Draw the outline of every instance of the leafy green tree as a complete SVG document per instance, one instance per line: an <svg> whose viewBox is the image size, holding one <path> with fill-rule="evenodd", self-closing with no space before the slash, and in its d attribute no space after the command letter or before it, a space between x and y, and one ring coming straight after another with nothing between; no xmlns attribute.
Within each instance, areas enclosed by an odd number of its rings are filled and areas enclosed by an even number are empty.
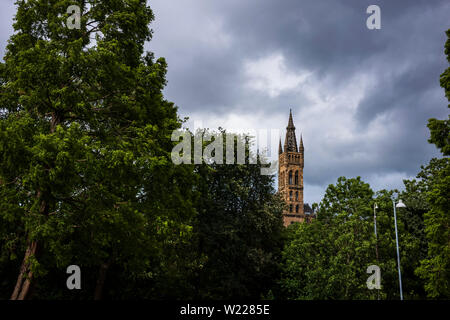
<svg viewBox="0 0 450 320"><path fill-rule="evenodd" d="M448 120L438 120L434 118L428 120L428 127L430 131L431 138L430 136L429 142L435 144L445 156L450 155L450 114ZM450 66L440 75L440 85L444 88L446 97L450 102ZM446 33L448 38L445 45L445 54L447 55L447 59L450 63L450 29L446 31ZM450 105L447 106L450 107Z"/></svg>
<svg viewBox="0 0 450 320"><path fill-rule="evenodd" d="M282 211L285 203L275 194L273 176L260 174L262 165L258 157L257 164L249 164L249 159L254 156L249 147L250 139L245 140L242 136L237 136L233 143L245 143L246 159L246 164L226 165L226 153L223 154L223 164L216 163L196 165L196 171L201 178L198 186L201 196L197 205L198 217L194 227L194 232L196 236L195 249L204 260L202 267L193 278L194 283L197 293L195 298L208 299L251 298L257 299L266 294L273 286L279 272L279 264L283 241ZM227 141L223 141L223 146L225 151ZM237 153L233 159L237 164ZM224 136L227 132L221 131Z"/></svg>
<svg viewBox="0 0 450 320"><path fill-rule="evenodd" d="M450 162L448 158L441 159L432 159L426 167L422 167L422 170L417 177L422 179L425 186L424 194L429 206L429 210L424 217L425 230L428 241L428 254L427 258L422 260L420 268L417 269L417 274L425 280L425 289L429 297L434 298L444 298L448 299L450 296L450 214ZM431 135L429 142L435 144L445 156L450 156L450 115L448 120L429 119L428 126ZM441 74L440 81L440 85L444 88L446 96L450 102L450 66ZM446 31L448 38L445 45L445 53L450 63L450 29Z"/></svg>
<svg viewBox="0 0 450 320"><path fill-rule="evenodd" d="M426 255L426 241L424 232L423 215L426 211L426 202L423 202L423 195L420 191L422 186L416 184L418 182L414 181L404 181L406 189L399 196L406 205L406 208L397 208L397 220L399 243L400 261L403 295L405 299L421 299L425 298L423 283L420 278L416 276L414 272L418 265L420 260ZM379 256L377 263L380 266L382 274L382 291L385 299L399 299L399 281L396 250L394 218L392 197L397 191L380 190L375 195L374 201L377 205L376 213L377 219L377 244Z"/></svg>
<svg viewBox="0 0 450 320"><path fill-rule="evenodd" d="M282 297L290 299L399 299L399 291L392 196L394 191L381 190L374 194L369 185L359 178L349 179L340 176L336 184L328 187L321 202L317 219L308 224L301 224L289 229L290 235L283 252L283 274L280 282ZM408 299L424 298L423 283L413 272L425 254L424 247L426 243L424 236L423 215L426 211L416 184L411 181L402 195L408 208L397 210L402 275L404 296ZM365 284L369 276L366 271L369 265L376 265L380 267L381 275L381 290L369 290ZM374 204L377 204L376 214L377 218L377 238L374 231Z"/></svg>
<svg viewBox="0 0 450 320"><path fill-rule="evenodd" d="M364 218L368 217L373 213L371 208L373 192L368 184L363 182L360 177L349 179L340 176L337 181L336 185L329 185L320 204L320 210L318 218L321 220L329 220L335 215L342 213L349 215L356 214Z"/></svg>
<svg viewBox="0 0 450 320"><path fill-rule="evenodd" d="M145 0L100 1L95 0L18 0L14 27L0 71L0 229L0 273L17 269L17 282L9 280L2 284L12 292L11 299L26 299L32 286L36 297L46 294L46 284L57 278L54 273L64 273L67 265L76 264L87 270L99 270L87 286L96 298L101 298L107 273L111 269L134 278L148 275L153 260L161 256L161 249L169 238L162 236L172 231L175 243L189 232L189 222L195 213L188 198L195 196L189 168L174 168L169 153L173 145L169 134L180 126L176 106L164 99L162 94L167 66L163 58L156 60L151 53L143 54L144 42L151 39L150 23L154 17ZM71 29L66 26L67 8L74 3L81 8L81 29ZM48 281L32 281L41 277Z"/></svg>
<svg viewBox="0 0 450 320"><path fill-rule="evenodd" d="M367 288L366 281L369 276L366 272L368 266L376 264L375 251L375 237L373 231L373 222L370 218L373 192L368 184L364 183L360 178L350 179L340 177L335 185L329 185L319 208L318 219L314 220L309 224L300 224L288 228L292 234L283 251L283 274L280 282L282 297L290 299L367 299L376 297L376 290L371 291Z"/></svg>
<svg viewBox="0 0 450 320"><path fill-rule="evenodd" d="M419 276L425 281L425 289L429 298L441 298L448 299L450 296L450 213L450 158L443 158L441 159L432 159L428 166L422 168L422 171L418 174L418 178L422 179L423 183L427 188L423 191L430 209L424 215L424 220L426 236L428 243L428 253L426 258L421 261L421 265L416 271Z"/></svg>

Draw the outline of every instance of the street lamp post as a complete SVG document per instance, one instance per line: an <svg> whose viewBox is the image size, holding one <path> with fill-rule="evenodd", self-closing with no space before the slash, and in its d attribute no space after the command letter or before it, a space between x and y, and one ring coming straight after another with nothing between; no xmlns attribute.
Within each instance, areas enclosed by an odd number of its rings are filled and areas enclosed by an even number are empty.
<svg viewBox="0 0 450 320"><path fill-rule="evenodd" d="M376 216L376 210L378 207L376 203L374 205L374 231L376 239L376 254L377 264L379 260L378 251L378 246L377 233ZM378 289L377 294L378 300L380 300L379 291Z"/></svg>
<svg viewBox="0 0 450 320"><path fill-rule="evenodd" d="M393 203L394 211L395 233L396 237L396 245L397 255L398 269L399 279L400 295L400 299L403 300L402 283L401 275L400 262L399 248L398 237L397 221L396 214L396 208L405 208L406 206L402 201L400 198L399 201L396 205L394 199L392 199Z"/></svg>
<svg viewBox="0 0 450 320"><path fill-rule="evenodd" d="M378 207L376 203L374 205L374 229L376 240L376 258L378 262L379 258L378 253L378 248L377 233L376 216L376 210Z"/></svg>

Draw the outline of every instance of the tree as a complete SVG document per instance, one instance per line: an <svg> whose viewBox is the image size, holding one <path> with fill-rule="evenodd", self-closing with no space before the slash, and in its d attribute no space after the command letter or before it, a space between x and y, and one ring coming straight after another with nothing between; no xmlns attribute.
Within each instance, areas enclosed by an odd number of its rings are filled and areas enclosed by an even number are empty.
<svg viewBox="0 0 450 320"><path fill-rule="evenodd" d="M414 271L418 266L420 261L426 254L426 241L424 232L423 215L426 210L427 203L423 201L423 195L421 192L421 186L415 181L409 181L405 180L405 191L401 192L399 196L406 205L406 208L398 208L396 211L399 242L400 264L401 270L403 295L405 299L421 299L425 298L423 286L423 281L415 275ZM377 217L377 226L379 258L377 262L381 269L382 283L382 293L386 299L399 299L399 281L396 248L393 206L392 198L394 194L399 192L396 190L380 190L375 195L374 201L377 205L376 213Z"/></svg>
<svg viewBox="0 0 450 320"><path fill-rule="evenodd" d="M429 211L424 214L424 220L426 236L428 243L428 253L426 258L421 261L421 265L417 268L416 272L425 282L425 289L430 298L441 298L448 299L450 296L450 214L450 202L449 198L450 190L450 158L443 158L441 159L432 159L427 167L422 167L422 171L418 175L426 187L424 194L429 205Z"/></svg>
<svg viewBox="0 0 450 320"><path fill-rule="evenodd" d="M162 96L167 66L163 58L156 60L151 52L143 55L144 42L151 39L151 31L148 27L154 16L144 0L103 1L91 0L18 0L14 28L0 71L0 221L0 240L2 272L19 269L18 256L23 256L16 284L7 282L12 291L11 299L26 299L33 282L36 293L46 282L36 283L33 279L52 276L47 272L56 269L62 273L69 264L78 264L82 268L99 269L91 289L95 298L101 298L108 269L125 271L131 278L147 273L152 256L157 256L164 241L160 235L171 231L177 240L190 231L188 224L195 212L188 199L194 195L188 168L174 168L169 153L173 145L170 139L171 132L180 126L176 107ZM81 29L66 28L67 8L74 3L81 8ZM186 183L182 189L178 183Z"/></svg>
<svg viewBox="0 0 450 320"><path fill-rule="evenodd" d="M234 138L234 144L245 143L246 164L226 165L226 153L223 154L223 164L216 163L196 165L196 171L201 178L198 186L201 196L196 207L198 211L198 218L194 226L194 232L196 239L194 249L204 260L202 267L193 277L193 285L196 289L195 298L208 299L250 298L259 299L271 289L278 275L283 236L282 213L284 202L275 194L273 176L260 174L262 165L258 157L257 164L249 164L249 159L254 156L249 147L252 140L245 140L241 135ZM233 163L237 163L237 155L235 154ZM220 131L223 136L227 133ZM225 140L222 145L226 148Z"/></svg>
<svg viewBox="0 0 450 320"><path fill-rule="evenodd" d="M320 206L318 217L309 224L303 224L295 225L289 228L291 234L283 252L283 274L280 282L282 297L290 299L367 299L376 297L376 292L367 289L366 281L369 276L366 272L368 265L377 264L375 257L375 240L372 221L369 216L373 202L372 198L373 192L368 184L364 183L359 177L352 179L340 177L335 185L329 185Z"/></svg>
<svg viewBox="0 0 450 320"><path fill-rule="evenodd" d="M428 241L428 254L427 258L421 261L421 265L416 272L421 278L425 280L425 288L429 297L434 298L450 298L450 292L450 200L449 196L450 192L450 162L448 158L432 159L426 167L423 167L417 178L421 178L426 187L424 192L429 206L429 210L424 217L425 230ZM431 135L429 142L435 144L445 156L450 155L450 115L448 120L443 120L429 119L428 126ZM450 102L450 66L441 74L440 81L440 85L444 88L446 96ZM450 63L450 28L446 33L448 38L445 45L445 53Z"/></svg>
<svg viewBox="0 0 450 320"><path fill-rule="evenodd" d="M333 216L342 213L349 215L353 214L357 214L365 218L369 217L372 213L371 205L372 201L373 192L370 188L369 184L363 182L360 177L349 179L340 176L337 181L336 185L329 185L326 191L323 199L320 205L319 219L329 219Z"/></svg>
<svg viewBox="0 0 450 320"><path fill-rule="evenodd" d="M309 224L302 224L288 229L290 234L283 252L283 271L280 283L282 298L294 299L399 299L399 290L392 196L394 191L380 190L374 194L369 185L363 182L359 177L350 179L340 177L335 185L329 185L321 202L318 217ZM408 299L424 298L423 283L414 273L425 253L424 248L426 244L422 215L427 211L416 183L406 181L407 185L406 191L401 194L407 205L407 209L397 210L397 217L404 297ZM381 272L381 290L369 290L365 284L369 276L366 272L369 265L377 265ZM375 203L377 204L377 237L375 237L373 212Z"/></svg>
<svg viewBox="0 0 450 320"><path fill-rule="evenodd" d="M445 156L450 155L450 114L448 120L438 120L434 118L428 120L428 127L430 130L430 137L429 142L435 144ZM440 75L440 85L444 88L446 97L450 102L450 66ZM445 54L447 55L447 59L450 63L450 29L446 31L446 33L448 38L445 45Z"/></svg>

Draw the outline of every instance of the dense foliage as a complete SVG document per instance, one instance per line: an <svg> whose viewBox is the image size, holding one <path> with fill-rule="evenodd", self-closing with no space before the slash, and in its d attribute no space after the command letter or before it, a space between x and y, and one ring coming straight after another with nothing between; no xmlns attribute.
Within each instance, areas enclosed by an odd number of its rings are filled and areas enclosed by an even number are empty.
<svg viewBox="0 0 450 320"><path fill-rule="evenodd" d="M196 280L197 297L202 299L245 298L259 298L270 290L279 272L279 264L282 247L283 228L282 219L283 202L275 195L273 175L261 175L261 165L258 157L258 165L247 164L233 165L226 165L214 164L197 166L197 172L201 177L201 198L197 208L199 215L196 225L197 229L197 250L207 257L203 267ZM247 158L254 157L247 146ZM235 155L235 164L238 156Z"/></svg>
<svg viewBox="0 0 450 320"><path fill-rule="evenodd" d="M151 30L147 27L154 16L144 0L114 1L77 1L83 13L80 30L65 27L66 9L74 1L18 1L14 35L10 39L0 71L1 94L0 147L0 192L1 248L2 296L16 298L26 298L31 290L39 297L65 297L62 290L53 291L52 285L69 264L78 264L86 273L84 287L97 298L101 298L106 275L109 269L124 273L133 278L144 274L161 251L166 240L159 235L176 231L185 235L189 230L189 222L195 212L189 199L194 196L188 168L174 166L170 160L171 132L180 126L175 105L163 99L162 90L165 84L166 62L162 59L155 60L151 53L143 54L143 43L151 39Z"/></svg>
<svg viewBox="0 0 450 320"><path fill-rule="evenodd" d="M282 277L280 284L283 298L296 299L398 299L399 295L392 195L392 191L382 190L374 194L370 187L359 178L347 179L341 176L336 185L330 185L326 191L318 212L318 218L311 223L289 227L291 240L286 245L283 255L284 260ZM397 210L397 217L404 297L408 299L425 298L423 286L414 272L425 253L422 215L423 215L422 203L414 203L414 199L421 195L409 187L401 195L408 208ZM365 272L370 265L378 265L381 271L381 290L369 290L366 284L369 274ZM377 236L374 231L374 210L376 210ZM404 181L409 185L413 182Z"/></svg>

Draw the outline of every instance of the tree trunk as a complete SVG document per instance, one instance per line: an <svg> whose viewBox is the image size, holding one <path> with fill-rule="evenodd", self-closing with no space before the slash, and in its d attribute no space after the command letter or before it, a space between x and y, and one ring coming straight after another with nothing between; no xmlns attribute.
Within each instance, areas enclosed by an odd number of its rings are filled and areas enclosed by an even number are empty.
<svg viewBox="0 0 450 320"><path fill-rule="evenodd" d="M100 267L94 295L94 300L101 300L105 281L107 272L110 265L110 262L106 262L108 263L103 263Z"/></svg>
<svg viewBox="0 0 450 320"><path fill-rule="evenodd" d="M33 275L32 271L30 270L29 259L32 255L33 257L36 253L37 247L37 241L32 241L28 246L21 266L20 270L13 293L10 299L13 300L24 300L28 293L30 287L31 279Z"/></svg>
<svg viewBox="0 0 450 320"><path fill-rule="evenodd" d="M29 242L20 270L13 293L12 294L10 300L23 300L26 298L29 291L33 273L30 269L29 257L36 255L38 244L36 240L32 240L34 241ZM48 206L46 200L41 200L39 211L42 214L46 215L48 212ZM37 193L37 198L40 199L42 198L42 194L40 190Z"/></svg>

